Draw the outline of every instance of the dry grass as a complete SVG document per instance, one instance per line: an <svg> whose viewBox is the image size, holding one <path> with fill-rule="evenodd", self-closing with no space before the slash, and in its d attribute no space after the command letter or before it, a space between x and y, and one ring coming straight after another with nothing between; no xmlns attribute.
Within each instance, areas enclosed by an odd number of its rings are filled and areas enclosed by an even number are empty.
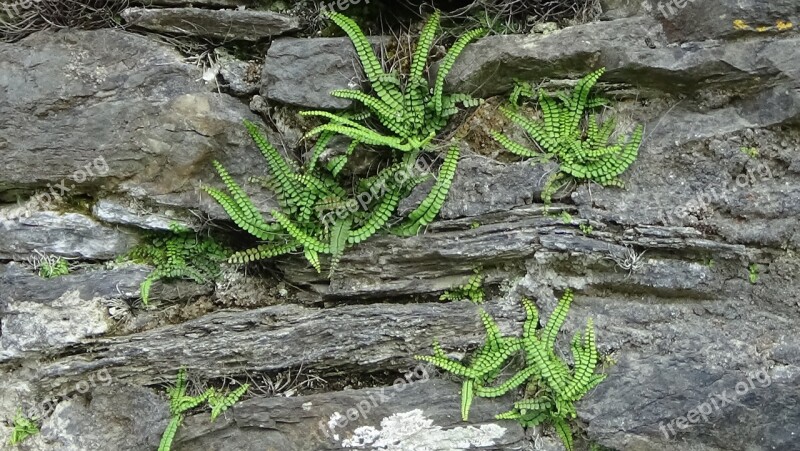
<svg viewBox="0 0 800 451"><path fill-rule="evenodd" d="M35 32L50 28L73 28L90 29L120 26L119 13L129 6L129 0L29 0L29 8L22 8L21 0L0 0L0 41L13 42L21 39Z"/></svg>

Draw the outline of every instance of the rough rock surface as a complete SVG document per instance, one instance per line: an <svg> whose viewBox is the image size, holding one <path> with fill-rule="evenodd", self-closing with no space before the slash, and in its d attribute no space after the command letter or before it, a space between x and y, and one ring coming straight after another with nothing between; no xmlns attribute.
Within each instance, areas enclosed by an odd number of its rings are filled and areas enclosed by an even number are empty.
<svg viewBox="0 0 800 451"><path fill-rule="evenodd" d="M137 238L134 234L116 229L105 225L88 216L76 213L60 213L49 211L42 211L26 216L11 217L4 215L7 219L0 219L0 233L4 237L0 243L0 259L23 258L36 252L65 257L71 257L87 259L111 259L126 252L137 243ZM12 213L17 209L5 208L1 212Z"/></svg>
<svg viewBox="0 0 800 451"><path fill-rule="evenodd" d="M436 301L441 291L465 282L479 264L486 275L487 304L505 334L520 333L522 296L532 297L547 316L566 287L577 291L559 346L567 352L569 336L593 318L608 378L578 404L578 426L589 441L617 451L800 450L800 334L796 319L800 313L800 51L797 2L718 1L713 4L674 1L671 17L630 2L606 1L607 17L620 19L574 26L543 36L491 36L467 47L449 77L450 88L483 95L504 94L515 78L529 78L558 90L596 66L609 68L598 88L615 100L610 111L625 131L640 122L647 128L638 160L624 175L625 189L580 185L563 194L546 215L539 200L542 180L555 166L516 161L487 138L488 130L514 130L497 115L497 98L465 117L461 165L440 219L415 238L376 237L347 250L332 281L323 280L298 254L275 261L286 282L275 291L304 290L302 298L259 292L248 306L234 308L220 299L234 279L263 277L252 273L208 286L163 283L154 288L155 308L145 310L135 301L148 267L103 268L98 263L129 247L143 230L162 229L173 219L196 225L222 212L199 193L200 182L218 184L209 162L219 158L237 181L266 167L239 124L242 118L258 119L243 102L202 83L200 71L166 46L141 36L111 30L42 32L15 44L0 44L0 147L7 163L0 168L0 200L13 203L65 181L71 195L58 208L4 208L0 242L0 412L55 399L55 409L44 421L41 434L23 444L31 449L91 450L94 442L118 449L152 450L168 420L163 387L184 366L201 387L303 372L331 380L330 392L247 398L212 423L207 412L192 412L179 432L174 449L342 449L360 439L376 449L479 449L560 449L550 429L525 434L515 423L491 421L511 400L476 400L469 424L459 421L459 384L435 376L383 401L381 388L416 365L412 355L429 353L434 338L457 357L483 340L476 305ZM274 41L263 70L261 93L268 101L313 108L337 108L326 91L346 86L358 66L347 41L282 38ZM21 263L36 249L78 258L85 267L65 277L43 280ZM289 152L299 137L286 111L259 97L268 135L287 130ZM255 197L264 211L274 205L267 195ZM355 419L340 427L335 421L350 411ZM422 189L403 204L406 209L422 196ZM9 428L0 424L0 437L5 443ZM414 433L398 439L399 429Z"/></svg>
<svg viewBox="0 0 800 451"><path fill-rule="evenodd" d="M218 180L210 161L218 158L238 180L253 169L266 167L240 123L243 118L258 120L245 105L233 97L211 93L215 86L203 84L198 66L184 62L175 50L146 37L115 30L37 33L16 44L0 44L0 113L3 130L17 130L0 137L5 163L0 169L0 201L13 202L20 196L38 191L49 192L48 184L61 197L90 193L119 192L137 200L141 203L205 209L213 215L224 214L208 197L201 194L200 184Z"/></svg>
<svg viewBox="0 0 800 451"><path fill-rule="evenodd" d="M356 89L361 86L365 78L349 38L318 38L312 39L282 38L274 41L266 55L262 77L261 95L270 100L307 108L332 109L342 109L352 105L351 101L330 96L330 92L337 89ZM386 41L373 37L373 42L376 48Z"/></svg>
<svg viewBox="0 0 800 451"><path fill-rule="evenodd" d="M454 413L460 409L459 384L431 379L423 366L403 374L398 374L395 384L391 386L289 398L275 398L255 399L239 404L228 418L215 424L208 422L207 415L197 415L187 419L185 428L177 439L178 449L218 448L223 446L246 450L280 449L288 451L300 451L309 449L328 450L348 448L389 449L416 451L435 449L461 450L478 449L516 450L525 449L523 430L517 423L494 421L495 412L509 399L477 400L470 411L470 425L465 425ZM291 426L275 429L277 424L286 424Z"/></svg>
<svg viewBox="0 0 800 451"><path fill-rule="evenodd" d="M142 8L129 8L122 12L122 16L128 25L156 32L205 37L223 40L233 40L256 41L298 30L300 26L300 20L294 17L269 11L215 9L185 8L160 8L156 9Z"/></svg>

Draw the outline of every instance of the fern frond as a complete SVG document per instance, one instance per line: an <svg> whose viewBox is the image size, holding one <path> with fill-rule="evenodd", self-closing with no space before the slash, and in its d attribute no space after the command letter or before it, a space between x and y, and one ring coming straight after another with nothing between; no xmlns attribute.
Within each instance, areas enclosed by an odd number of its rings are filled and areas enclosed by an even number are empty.
<svg viewBox="0 0 800 451"><path fill-rule="evenodd" d="M383 69L370 43L358 25L353 20L342 14L337 12L329 12L325 14L329 18L347 34L353 44L367 76L371 83L376 83L380 76L384 74Z"/></svg>
<svg viewBox="0 0 800 451"><path fill-rule="evenodd" d="M574 451L573 438L571 429L568 423L562 419L554 418L554 426L558 435L559 436L567 451Z"/></svg>
<svg viewBox="0 0 800 451"><path fill-rule="evenodd" d="M502 396L526 382L533 375L537 372L537 368L532 366L522 370L500 385L493 387L488 387L478 386L475 391L475 395L482 397L497 397Z"/></svg>
<svg viewBox="0 0 800 451"><path fill-rule="evenodd" d="M328 244L322 242L316 238L309 235L302 229L296 225L284 214L274 210L272 213L273 218L301 245L307 249L322 253L330 253L330 248Z"/></svg>
<svg viewBox="0 0 800 451"><path fill-rule="evenodd" d="M235 390L227 395L223 396L214 392L214 396L210 396L208 400L209 404L212 409L211 414L211 420L213 421L221 414L236 403L244 394L249 388L249 384L243 384Z"/></svg>
<svg viewBox="0 0 800 451"><path fill-rule="evenodd" d="M352 230L348 238L348 242L354 244L358 244L373 235L381 228L385 225L398 206L400 199L400 190L396 188L384 196L378 204L365 223L360 227Z"/></svg>
<svg viewBox="0 0 800 451"><path fill-rule="evenodd" d="M156 279L149 274L145 279L140 285L140 296L144 305L148 305L149 301L149 297L151 288L153 283Z"/></svg>
<svg viewBox="0 0 800 451"><path fill-rule="evenodd" d="M462 421L468 421L469 412L474 396L474 386L475 384L473 379L466 379L462 385L462 396L461 409Z"/></svg>
<svg viewBox="0 0 800 451"><path fill-rule="evenodd" d="M491 136L497 141L505 148L509 151L517 155L524 157L533 157L540 156L541 154L531 149L527 148L520 144L512 140L505 135L501 133L494 131L490 131Z"/></svg>
<svg viewBox="0 0 800 451"><path fill-rule="evenodd" d="M421 227L431 223L443 206L455 175L458 163L460 153L457 145L450 148L439 172L439 177L429 193L416 209L410 213L405 224L398 229L399 233L405 235L413 235L417 233Z"/></svg>
<svg viewBox="0 0 800 451"><path fill-rule="evenodd" d="M533 86L529 83L515 80L515 84L509 99L509 103L514 107L519 107L520 103L520 99L524 97L528 98L532 98L534 94Z"/></svg>
<svg viewBox="0 0 800 451"><path fill-rule="evenodd" d="M260 245L255 248L248 249L243 251L236 252L230 256L228 262L236 264L242 264L260 260L272 258L295 251L301 245L296 242L288 242L290 243L276 244L270 244Z"/></svg>
<svg viewBox="0 0 800 451"><path fill-rule="evenodd" d="M343 254L349 238L352 225L352 219L348 218L336 222L332 229L330 243L331 257L329 275L331 279Z"/></svg>
<svg viewBox="0 0 800 451"><path fill-rule="evenodd" d="M343 125L328 123L317 127L308 132L307 136L310 136L327 131L338 133L347 136L352 139L368 145L390 147L403 152L407 152L419 148L419 144L414 143L395 137L383 135L379 133L356 124L358 126Z"/></svg>
<svg viewBox="0 0 800 451"><path fill-rule="evenodd" d="M589 94L591 89L605 72L605 68L600 68L582 78L577 85L570 100L569 104L565 105L570 111L569 120L566 126L571 130L577 129L587 106Z"/></svg>
<svg viewBox="0 0 800 451"><path fill-rule="evenodd" d="M442 98L444 89L445 79L449 73L458 57L468 44L472 41L482 36L487 32L483 29L476 29L468 32L461 36L450 49L440 65L438 71L434 87L433 97L434 111L441 116L443 109L443 102Z"/></svg>
<svg viewBox="0 0 800 451"><path fill-rule="evenodd" d="M542 332L542 342L546 349L551 349L554 347L556 338L559 331L565 320L571 304L574 298L573 293L571 289L567 289L559 300L554 312L550 316Z"/></svg>
<svg viewBox="0 0 800 451"><path fill-rule="evenodd" d="M296 199L299 193L299 189L292 181L292 175L294 172L287 161L269 142L263 135L258 127L253 123L247 120L243 120L244 124L249 134L266 160L270 169L272 175L279 188L277 193L279 200L289 200Z"/></svg>
<svg viewBox="0 0 800 451"><path fill-rule="evenodd" d="M277 230L274 226L266 223L260 213L256 216L243 210L241 205L228 195L215 188L206 186L202 189L219 203L234 223L241 228L257 238L264 240L268 240L272 238ZM222 171L229 178L226 171L220 165L218 171ZM231 179L230 184L236 185Z"/></svg>
<svg viewBox="0 0 800 451"><path fill-rule="evenodd" d="M184 417L183 415L173 415L170 420L167 427L162 435L162 437L159 446L158 451L171 451L171 446L178 429L183 421Z"/></svg>
<svg viewBox="0 0 800 451"><path fill-rule="evenodd" d="M440 11L436 10L427 21L420 35L412 60L410 71L410 79L423 78L426 64L436 33L438 29L441 15Z"/></svg>

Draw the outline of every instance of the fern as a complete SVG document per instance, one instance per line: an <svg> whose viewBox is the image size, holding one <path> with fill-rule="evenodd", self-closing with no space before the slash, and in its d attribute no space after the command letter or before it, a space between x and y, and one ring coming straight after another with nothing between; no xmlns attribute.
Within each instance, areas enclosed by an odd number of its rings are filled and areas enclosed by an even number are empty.
<svg viewBox="0 0 800 451"><path fill-rule="evenodd" d="M421 228L431 223L443 206L455 175L458 163L459 155L459 147L455 145L450 148L440 169L438 179L427 196L414 211L410 213L405 223L398 227L394 232L400 235L407 236L416 235Z"/></svg>
<svg viewBox="0 0 800 451"><path fill-rule="evenodd" d="M39 433L39 428L35 421L23 415L20 409L18 409L13 419L12 426L13 427L9 442L10 445L14 446L22 442L29 437Z"/></svg>
<svg viewBox="0 0 800 451"><path fill-rule="evenodd" d="M468 299L477 304L483 303L485 298L483 287L484 276L480 267L473 269L474 274L469 280L467 284L446 291L440 296L439 300L454 301L458 301L464 299Z"/></svg>
<svg viewBox="0 0 800 451"><path fill-rule="evenodd" d="M568 176L576 180L590 180L605 186L624 187L619 177L636 160L643 135L643 126L637 126L628 138L622 137L614 144L608 143L616 126L613 118L600 123L597 114L586 115L587 111L607 103L603 98L590 98L590 91L606 69L601 68L585 76L578 82L571 95L562 93L553 98L541 90L537 96L543 118L541 122L528 119L517 112L516 108L521 97L533 97L532 86L519 83L510 96L512 109L502 109L503 113L513 122L523 129L545 154L557 158L559 162L559 172L553 175L546 183L542 193L542 200L549 205L552 196L559 188L555 183ZM505 148L512 153L525 157L541 155L539 151L514 141L502 133L493 131L492 136Z"/></svg>
<svg viewBox="0 0 800 451"><path fill-rule="evenodd" d="M69 274L70 271L68 262L64 258L58 257L46 257L41 260L39 271L39 276L46 279L57 277Z"/></svg>
<svg viewBox="0 0 800 451"><path fill-rule="evenodd" d="M312 266L320 273L323 265L322 255L330 255L330 266L328 277L332 276L347 247L360 243L383 229L397 209L400 201L423 179L415 177L397 177L402 172L410 172L417 153L408 152L408 164L398 162L389 166L374 177L352 184L343 185L337 177L353 148L352 144L327 170L318 164L322 151L332 136L332 132L326 132L318 141L307 164L302 169L282 156L253 124L245 122L247 129L268 162L271 176L261 182L275 194L281 208L270 212L272 221L268 222L241 188L218 162L215 166L226 188L226 192L210 187L203 188L220 203L235 223L260 241L257 247L236 252L229 257L229 262L244 263L275 257L300 250ZM435 189L437 196L445 195L453 174L446 170L441 182ZM420 216L418 225L434 217L440 206L427 204L428 213ZM446 167L454 172L458 155L457 150L447 160ZM342 185L355 187L346 189Z"/></svg>
<svg viewBox="0 0 800 451"><path fill-rule="evenodd" d="M539 328L539 315L535 305L529 300L523 299L522 303L526 313L522 338L502 337L493 319L482 310L481 316L487 335L486 340L473 357L469 366L447 358L442 349L434 342L434 356L415 356L416 359L425 361L465 379L462 389L462 419L466 422L473 397L499 397L523 385L528 384L526 392L537 394L533 397L516 401L512 410L499 414L495 418L516 420L526 427L547 423L552 424L567 450L573 451L574 447L569 421L577 416L574 403L606 378L604 374L595 374L599 356L596 346L592 321L588 320L585 331L576 333L571 343L572 367L557 355L554 347L556 336L566 317L573 298L572 290L566 290L544 327ZM525 365L512 376L498 384L493 384L507 363L519 351L523 351Z"/></svg>
<svg viewBox="0 0 800 451"><path fill-rule="evenodd" d="M236 403L244 394L249 389L249 384L243 384L232 392L227 394L221 393L213 389L209 389L211 392L208 397L208 403L211 408L211 420L214 421L218 416Z"/></svg>
<svg viewBox="0 0 800 451"><path fill-rule="evenodd" d="M217 277L220 271L220 264L228 257L229 251L210 238L201 238L191 231L173 223L169 225L172 232L151 234L149 242L140 245L131 250L126 257L135 261L151 265L155 268L140 285L140 295L145 306L149 303L150 291L153 282L160 280L169 280L183 278L190 279L198 283L205 283Z"/></svg>
<svg viewBox="0 0 800 451"><path fill-rule="evenodd" d="M221 392L212 387L207 389L198 396L187 396L186 392L188 387L186 370L182 368L178 372L175 385L167 389L170 405L170 411L171 417L167 427L162 435L158 451L169 451L175 436L187 412L198 407L205 402L211 410L211 420L213 421L223 412L234 405L246 392L249 388L249 384L243 384L230 393Z"/></svg>
<svg viewBox="0 0 800 451"><path fill-rule="evenodd" d="M463 421L468 421L469 406L471 405L475 387L493 379L499 374L507 359L522 348L519 340L515 338L505 338L500 336L499 328L489 314L482 310L481 319L486 331L487 338L483 346L475 353L468 366L446 357L435 342L434 346L435 352L433 356L415 356L415 359L428 362L452 374L466 378L462 391L462 417Z"/></svg>
<svg viewBox="0 0 800 451"><path fill-rule="evenodd" d="M347 115L336 115L322 111L311 111L300 113L307 116L317 116L329 119L328 123L311 130L306 136L329 133L335 133L347 136L355 143L387 147L403 152L413 152L424 150L435 136L445 127L449 119L458 112L457 104L467 107L478 106L481 101L464 94L444 95L445 79L459 55L470 42L486 33L481 29L471 31L460 37L442 61L434 85L430 86L425 76L426 63L438 30L441 14L437 10L425 24L413 55L408 76L402 77L385 72L369 41L360 28L353 20L339 13L331 12L325 14L349 36L358 55L374 94L351 90L339 90L331 92L333 96L355 101L363 105L385 130L379 132L357 122Z"/></svg>

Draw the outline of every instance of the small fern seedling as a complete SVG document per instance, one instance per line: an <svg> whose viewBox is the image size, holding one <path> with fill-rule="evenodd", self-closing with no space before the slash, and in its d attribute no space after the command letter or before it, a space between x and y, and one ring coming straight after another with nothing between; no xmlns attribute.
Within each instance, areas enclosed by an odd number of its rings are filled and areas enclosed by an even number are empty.
<svg viewBox="0 0 800 451"><path fill-rule="evenodd" d="M62 257L47 254L37 250L35 255L31 255L27 260L34 270L38 270L38 275L42 278L47 279L67 275L70 271L69 263Z"/></svg>
<svg viewBox="0 0 800 451"><path fill-rule="evenodd" d="M485 299L485 293L483 289L483 282L485 278L481 268L477 268L473 269L474 275L470 277L467 284L445 291L440 297L439 299L445 301L459 301L464 299L468 299L474 303L479 304L483 303Z"/></svg>
<svg viewBox="0 0 800 451"><path fill-rule="evenodd" d="M188 383L186 370L182 368L178 373L175 385L166 390L169 397L171 418L162 436L158 451L169 451L179 428L183 421L186 413L206 402L211 410L211 420L214 421L219 415L237 402L249 388L249 384L243 384L231 393L220 392L212 387L197 396L190 396L186 394Z"/></svg>
<svg viewBox="0 0 800 451"><path fill-rule="evenodd" d="M13 429L10 437L9 444L13 446L19 444L28 438L39 433L39 428L35 420L27 417L23 415L20 409L18 409L13 419L12 424Z"/></svg>
<svg viewBox="0 0 800 451"><path fill-rule="evenodd" d="M151 234L149 242L140 245L130 251L127 257L134 261L151 265L155 268L140 285L140 294L143 304L148 305L151 287L154 282L160 280L171 280L185 278L200 284L205 283L217 277L220 272L220 264L225 261L230 252L211 238L201 238L191 231L174 223L169 225L171 232Z"/></svg>
<svg viewBox="0 0 800 451"><path fill-rule="evenodd" d="M758 280L759 276L759 268L758 264L754 263L751 263L748 268L749 278L750 283L752 284L756 284Z"/></svg>

